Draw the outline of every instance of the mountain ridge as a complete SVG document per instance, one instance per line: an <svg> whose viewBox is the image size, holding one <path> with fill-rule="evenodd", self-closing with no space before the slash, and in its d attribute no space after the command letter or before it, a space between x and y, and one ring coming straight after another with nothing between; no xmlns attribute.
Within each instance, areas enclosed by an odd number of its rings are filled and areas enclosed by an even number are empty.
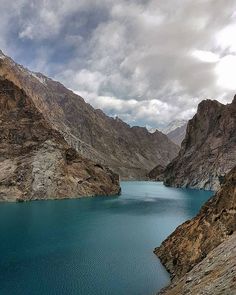
<svg viewBox="0 0 236 295"><path fill-rule="evenodd" d="M119 176L113 173L107 168L103 167L83 158L72 148L67 143L59 132L52 127L35 105L33 100L21 89L12 82L0 76L0 120L1 124L0 129L0 201L22 201L51 199L74 198L85 196L108 195L116 195L120 193Z"/></svg>
<svg viewBox="0 0 236 295"><path fill-rule="evenodd" d="M232 102L233 103L225 105L215 100L203 100L198 106L196 115L188 122L185 139L183 140L179 154L167 167L164 173L164 183L169 186L199 188L217 190L220 186L220 184L226 174L236 163L236 109L235 96Z"/></svg>
<svg viewBox="0 0 236 295"><path fill-rule="evenodd" d="M115 172L121 175L121 179L142 179L146 177L147 172L153 168L153 163L157 163L165 166L177 155L179 148L174 144L163 134L157 131L152 135L143 127L131 127L120 120L118 121L113 118L107 116L100 110L93 109L91 105L87 104L84 99L64 87L60 82L56 82L39 73L34 73L17 64L11 59L5 56L0 62L0 75L6 78L25 91L34 101L37 107L43 114L48 121L62 134L69 145L75 148L84 157L98 162L109 167Z"/></svg>

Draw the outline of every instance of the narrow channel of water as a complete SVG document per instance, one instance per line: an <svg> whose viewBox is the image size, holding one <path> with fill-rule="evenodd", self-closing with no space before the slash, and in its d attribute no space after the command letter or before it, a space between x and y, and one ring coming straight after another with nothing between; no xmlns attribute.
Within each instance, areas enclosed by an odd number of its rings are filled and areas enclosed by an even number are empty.
<svg viewBox="0 0 236 295"><path fill-rule="evenodd" d="M211 196L213 192L196 190L168 188L157 182L140 182L131 181L122 183L122 195L118 197L110 197L88 198L73 200L51 201L42 201L23 203L0 203L0 295L127 295L143 295L154 294L169 282L169 276L152 251L168 235L182 222L194 216L205 201Z"/></svg>

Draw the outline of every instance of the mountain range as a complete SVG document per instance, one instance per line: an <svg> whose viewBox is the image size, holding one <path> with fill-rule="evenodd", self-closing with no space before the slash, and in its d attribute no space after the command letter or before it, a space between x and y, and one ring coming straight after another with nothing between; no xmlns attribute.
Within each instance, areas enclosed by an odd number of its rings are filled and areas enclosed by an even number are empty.
<svg viewBox="0 0 236 295"><path fill-rule="evenodd" d="M85 102L83 98L69 90L60 83L53 80L39 73L32 72L19 65L1 52L0 67L0 77L3 77L24 91L26 95L30 97L39 111L43 114L44 118L61 134L70 146L75 148L81 156L108 167L120 175L121 179L141 179L145 178L147 173L153 168L155 163L165 166L178 155L179 147L175 144L165 135L157 130L152 134L148 132L146 128L138 127L131 127L118 118L111 118L104 114L101 110L95 109L90 105Z"/></svg>
<svg viewBox="0 0 236 295"><path fill-rule="evenodd" d="M160 128L160 131L168 136L169 139L179 146L180 146L184 138L186 133L187 123L189 121L185 120L175 120L173 121L172 121L166 126L162 128ZM156 131L157 130L156 128L152 128L148 130L152 133Z"/></svg>
<svg viewBox="0 0 236 295"><path fill-rule="evenodd" d="M59 83L39 73L31 72L0 52L0 201L18 201L104 195L118 195L120 191L120 179L144 179L148 177L157 180L163 180L166 186L207 189L217 191L213 197L204 205L197 216L181 225L158 247L154 250L172 276L172 284L161 292L161 294L235 294L235 268L236 246L235 238L236 218L236 95L231 103L226 105L214 100L205 100L200 103L196 114L188 123L184 121L171 123L169 127L161 132L156 130L152 133L141 127L131 127L118 118L110 118L100 110L95 110L80 97Z"/></svg>

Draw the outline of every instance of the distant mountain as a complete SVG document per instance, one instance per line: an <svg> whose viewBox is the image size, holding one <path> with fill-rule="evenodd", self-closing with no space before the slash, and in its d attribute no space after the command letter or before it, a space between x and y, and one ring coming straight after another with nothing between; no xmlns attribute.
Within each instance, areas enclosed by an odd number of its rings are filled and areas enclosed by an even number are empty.
<svg viewBox="0 0 236 295"><path fill-rule="evenodd" d="M186 120L173 120L175 121L171 121L168 125L163 128L160 129L161 132L167 135L167 134L171 134L170 133L178 128L179 128L187 124L188 121Z"/></svg>
<svg viewBox="0 0 236 295"><path fill-rule="evenodd" d="M178 155L167 167L164 173L165 184L170 186L200 188L217 190L219 187L226 173L236 165L236 97L235 97L231 104L224 105L215 100L205 100L200 103L196 115L188 122L186 134L184 141L182 142L181 149Z"/></svg>
<svg viewBox="0 0 236 295"><path fill-rule="evenodd" d="M169 139L179 146L180 146L184 138L186 133L187 123L189 121L183 120L175 120L171 122L166 126L162 128L159 128L160 131L168 136ZM148 129L150 133L154 133L154 132L159 129L154 128L150 128Z"/></svg>
<svg viewBox="0 0 236 295"><path fill-rule="evenodd" d="M186 134L187 122L185 122L185 124L173 130L168 133L167 134L168 138L172 140L175 143L180 146L181 146L181 144L183 140L184 139Z"/></svg>
<svg viewBox="0 0 236 295"><path fill-rule="evenodd" d="M38 110L42 113L44 117L63 137L69 145L74 148L85 158L92 160L101 165L107 166L120 175L122 179L143 179L154 166L154 164L159 164L165 167L178 153L179 147L172 142L167 136L157 130L152 134L148 132L146 128L136 127L131 127L119 119L111 118L107 116L100 110L93 109L91 105L87 104L82 98L66 88L60 83L52 80L41 74L32 72L19 65L9 58L0 51L0 76L10 81L16 86L24 91L26 95L30 97Z"/></svg>

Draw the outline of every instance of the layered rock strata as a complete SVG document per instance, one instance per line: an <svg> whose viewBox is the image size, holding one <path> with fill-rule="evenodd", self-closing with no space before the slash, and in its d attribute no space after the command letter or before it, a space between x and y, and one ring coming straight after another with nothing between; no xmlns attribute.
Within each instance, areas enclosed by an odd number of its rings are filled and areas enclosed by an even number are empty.
<svg viewBox="0 0 236 295"><path fill-rule="evenodd" d="M0 80L0 192L0 201L20 201L42 199L58 199L72 197L102 195L111 195L118 194L120 190L119 181L119 177L107 168L83 158L77 153L75 149L71 148L60 133L50 125L42 114L37 108L32 98L27 95L24 91L7 79L1 77Z"/></svg>
<svg viewBox="0 0 236 295"><path fill-rule="evenodd" d="M198 285L204 285L204 278L203 273L209 267L211 273L219 276L218 278L210 275L208 284L212 283L211 285L211 293L188 293L191 294L214 294L214 287L217 281L222 283L227 275L232 269L228 267L233 263L234 274L236 269L235 251L236 241L235 243L236 220L236 167L234 167L227 175L220 189L202 208L197 216L181 225L157 248L154 251L171 275L173 283L168 290L173 289L178 290L177 286L183 286L180 288L185 288L186 278L190 276L192 282L198 280ZM228 265L223 269L221 275L221 270L217 269L217 265L220 266L227 257ZM231 281L235 289L236 279L231 272ZM163 294L189 294L187 293L167 293ZM202 273L195 272L199 269L203 270ZM232 286L226 284L225 288L231 288ZM232 294L231 293L217 293L215 294ZM228 242L229 238L232 239ZM212 277L212 282L210 280Z"/></svg>
<svg viewBox="0 0 236 295"><path fill-rule="evenodd" d="M164 177L166 186L185 187L209 189L216 191L219 187L225 176L236 164L236 96L230 105L224 105L216 101L207 100L200 102L196 115L190 120L188 124L184 141L182 142L181 149L178 155L166 168Z"/></svg>
<svg viewBox="0 0 236 295"><path fill-rule="evenodd" d="M141 179L145 178L147 173L157 164L165 166L178 154L179 147L169 140L167 136L158 131L152 134L148 132L146 128L136 127L131 127L118 118L112 118L107 116L100 110L95 110L79 96L67 89L60 83L52 80L41 74L32 72L19 65L12 60L1 53L0 66L0 75L12 82L25 92L31 98L38 109L56 130L61 133L69 145L77 150L82 156L86 158L107 166L117 173L124 179Z"/></svg>

